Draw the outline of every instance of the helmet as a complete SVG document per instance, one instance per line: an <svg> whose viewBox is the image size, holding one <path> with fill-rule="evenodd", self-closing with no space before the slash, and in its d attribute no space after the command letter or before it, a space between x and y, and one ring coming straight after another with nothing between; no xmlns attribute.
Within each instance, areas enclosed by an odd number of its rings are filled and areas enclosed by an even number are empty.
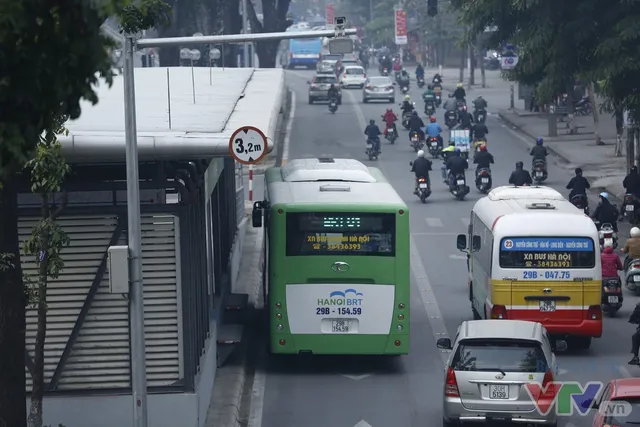
<svg viewBox="0 0 640 427"><path fill-rule="evenodd" d="M604 199L607 199L608 201L609 194L607 192L603 192L599 194L599 198L600 197Z"/></svg>
<svg viewBox="0 0 640 427"><path fill-rule="evenodd" d="M436 118L432 116L431 118L430 116L430 121L431 123L435 123L436 122Z"/></svg>
<svg viewBox="0 0 640 427"><path fill-rule="evenodd" d="M392 112L392 108L387 108L386 112L387 111L388 112Z"/></svg>
<svg viewBox="0 0 640 427"><path fill-rule="evenodd" d="M582 169L578 167L578 168L575 169L575 173L576 175L580 175L584 172L583 171Z"/></svg>
<svg viewBox="0 0 640 427"><path fill-rule="evenodd" d="M467 111L467 107L466 106L462 106L461 110L463 111Z"/></svg>
<svg viewBox="0 0 640 427"><path fill-rule="evenodd" d="M463 82L462 84L461 82L457 84L457 88L462 88L463 86Z"/></svg>
<svg viewBox="0 0 640 427"><path fill-rule="evenodd" d="M454 151L455 154L458 155L462 152L461 151L459 148L455 148Z"/></svg>
<svg viewBox="0 0 640 427"><path fill-rule="evenodd" d="M412 113L412 116L417 117L418 115L417 111L414 110Z"/></svg>
<svg viewBox="0 0 640 427"><path fill-rule="evenodd" d="M481 144L479 148L480 151L486 151L487 149L486 145L482 144Z"/></svg>
<svg viewBox="0 0 640 427"><path fill-rule="evenodd" d="M419 158L424 157L425 153L423 150L419 150L417 153L417 157Z"/></svg>
<svg viewBox="0 0 640 427"><path fill-rule="evenodd" d="M455 142L453 141L449 141L449 146L455 146Z"/></svg>
<svg viewBox="0 0 640 427"><path fill-rule="evenodd" d="M536 144L538 145L542 145L543 143L543 138L541 137L537 137L536 140Z"/></svg>
<svg viewBox="0 0 640 427"><path fill-rule="evenodd" d="M633 227L630 231L630 237L640 237L640 228L636 227Z"/></svg>
<svg viewBox="0 0 640 427"><path fill-rule="evenodd" d="M518 161L516 164L516 168L518 169L522 169L523 167L523 163L522 161Z"/></svg>
<svg viewBox="0 0 640 427"><path fill-rule="evenodd" d="M368 122L372 125L376 124L375 123L375 120L372 119Z"/></svg>
<svg viewBox="0 0 640 427"><path fill-rule="evenodd" d="M408 95L406 95L404 99L406 100L404 101L410 101L411 97Z"/></svg>

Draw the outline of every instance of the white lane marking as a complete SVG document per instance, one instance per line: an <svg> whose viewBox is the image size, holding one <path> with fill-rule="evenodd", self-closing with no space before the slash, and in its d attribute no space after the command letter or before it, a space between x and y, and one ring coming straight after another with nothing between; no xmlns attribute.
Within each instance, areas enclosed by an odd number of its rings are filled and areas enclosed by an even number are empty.
<svg viewBox="0 0 640 427"><path fill-rule="evenodd" d="M430 227L444 227L443 223L442 222L439 218L426 218L427 225Z"/></svg>
<svg viewBox="0 0 640 427"><path fill-rule="evenodd" d="M618 371L623 377L628 378L632 378L634 377L625 366L620 365L619 367L618 365Z"/></svg>
<svg viewBox="0 0 640 427"><path fill-rule="evenodd" d="M282 166L286 165L289 157L289 152L290 138L292 130L294 115L295 117L296 105L296 96L295 91L292 90L291 106L290 109L289 116L286 127L286 133L283 146Z"/></svg>
<svg viewBox="0 0 640 427"><path fill-rule="evenodd" d="M453 254L449 255L450 260L451 259L458 260L467 260L467 256L465 255L464 255Z"/></svg>
<svg viewBox="0 0 640 427"><path fill-rule="evenodd" d="M248 420L247 427L261 427L263 417L264 401L266 380L266 376L264 372L257 369L254 375L250 407L249 419Z"/></svg>
<svg viewBox="0 0 640 427"><path fill-rule="evenodd" d="M370 424L363 420L361 420L353 427L373 427Z"/></svg>

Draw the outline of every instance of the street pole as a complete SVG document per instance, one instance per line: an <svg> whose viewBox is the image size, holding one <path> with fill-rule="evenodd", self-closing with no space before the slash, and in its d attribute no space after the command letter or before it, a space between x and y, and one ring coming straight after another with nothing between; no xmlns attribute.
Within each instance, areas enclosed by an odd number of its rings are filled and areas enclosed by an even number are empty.
<svg viewBox="0 0 640 427"><path fill-rule="evenodd" d="M248 18L247 14L248 8L247 0L242 0L242 18L243 30L244 34L248 34ZM243 50L244 64L245 67L249 67L251 64L248 62L250 61L249 57L249 43L245 42L243 46Z"/></svg>
<svg viewBox="0 0 640 427"><path fill-rule="evenodd" d="M128 229L129 264L130 286L129 291L131 342L130 348L131 360L131 380L133 400L133 409L134 427L148 427L147 404L147 390L145 348L143 292L141 247L141 228L139 182L135 93L134 70L134 41L132 35L127 34L125 38L125 52L123 76L124 81L125 111L126 161Z"/></svg>
<svg viewBox="0 0 640 427"><path fill-rule="evenodd" d="M515 109L515 87L513 83L511 84L510 85L510 109Z"/></svg>

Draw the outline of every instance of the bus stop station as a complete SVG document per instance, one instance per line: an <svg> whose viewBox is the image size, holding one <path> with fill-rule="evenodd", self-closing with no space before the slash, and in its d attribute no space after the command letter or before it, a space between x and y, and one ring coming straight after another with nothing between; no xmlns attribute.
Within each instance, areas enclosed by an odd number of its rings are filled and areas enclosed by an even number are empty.
<svg viewBox="0 0 640 427"><path fill-rule="evenodd" d="M211 400L216 370L240 341L242 326L230 322L229 312L243 309L247 302L247 294L234 293L247 223L241 166L229 154L230 138L239 127L252 126L261 130L268 141L267 152L273 148L282 120L286 91L283 71L279 69L158 67L135 69L144 298L144 322L149 424L155 427L202 426ZM113 263L117 256L108 249L127 244L127 208L123 77L117 76L111 89L105 84L97 88L98 105L83 104L81 118L68 124L69 135L60 137L71 172L64 185L69 204L59 220L70 237L70 246L62 251L65 267L58 279L49 281L47 335L45 351L45 389L44 408L45 424L84 425L107 427L130 425L132 417L130 324L131 320L127 290L114 279L127 265ZM27 181L21 183L19 232L22 242L27 239L40 214L39 197L30 193ZM27 310L27 392L31 386L30 374L37 321L35 309ZM35 263L23 256L24 275L37 275Z"/></svg>

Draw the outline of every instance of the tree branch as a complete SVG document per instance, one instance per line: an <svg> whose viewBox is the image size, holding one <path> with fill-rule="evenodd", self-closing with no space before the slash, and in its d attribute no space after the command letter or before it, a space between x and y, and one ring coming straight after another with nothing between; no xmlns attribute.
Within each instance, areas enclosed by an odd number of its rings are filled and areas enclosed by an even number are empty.
<svg viewBox="0 0 640 427"><path fill-rule="evenodd" d="M264 32L264 28L262 24L260 22L257 16L253 2L253 0L249 0L247 1L247 5L248 19L250 20L255 31L251 31L255 33L260 33Z"/></svg>
<svg viewBox="0 0 640 427"><path fill-rule="evenodd" d="M277 0L276 16L278 20L282 19L286 21L286 15L289 8L290 2L290 0Z"/></svg>
<svg viewBox="0 0 640 427"><path fill-rule="evenodd" d="M34 363L27 350L25 348L25 365L27 368L32 378L33 378L35 369L35 367Z"/></svg>
<svg viewBox="0 0 640 427"><path fill-rule="evenodd" d="M66 208L68 204L69 195L67 191L63 191L62 198L62 199L59 206L51 213L50 219L55 221Z"/></svg>

